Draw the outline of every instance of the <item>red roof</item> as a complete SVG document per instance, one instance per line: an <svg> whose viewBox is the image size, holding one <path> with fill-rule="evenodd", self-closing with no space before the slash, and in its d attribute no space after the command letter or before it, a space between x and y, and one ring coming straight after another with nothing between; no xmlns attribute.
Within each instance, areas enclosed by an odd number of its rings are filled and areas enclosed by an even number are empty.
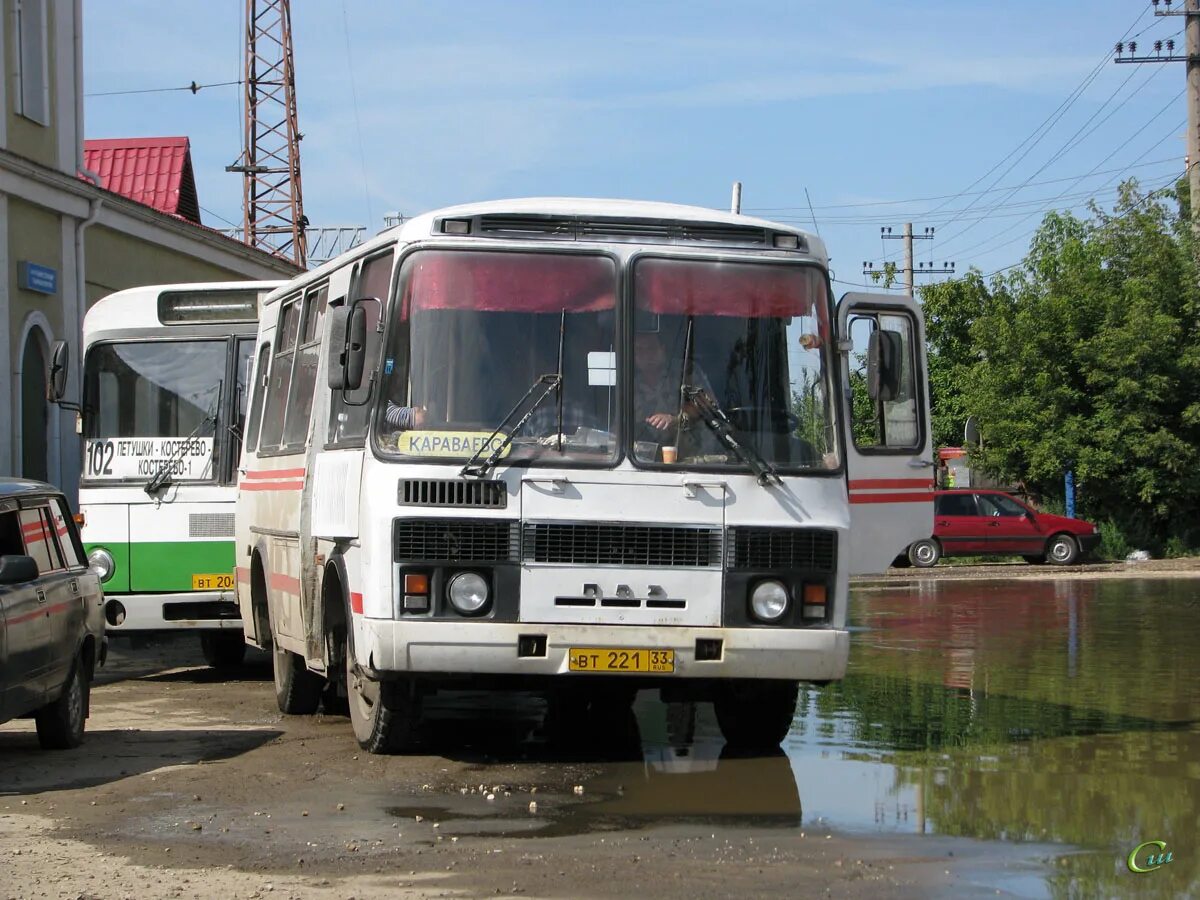
<svg viewBox="0 0 1200 900"><path fill-rule="evenodd" d="M189 138L184 137L167 137L85 140L84 145L85 167L99 175L102 187L165 213L200 224L200 214L191 160Z"/></svg>

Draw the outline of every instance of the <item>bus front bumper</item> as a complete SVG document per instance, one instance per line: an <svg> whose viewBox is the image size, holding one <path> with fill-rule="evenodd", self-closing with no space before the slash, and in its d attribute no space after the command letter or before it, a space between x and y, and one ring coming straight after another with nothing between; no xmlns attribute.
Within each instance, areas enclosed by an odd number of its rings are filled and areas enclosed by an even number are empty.
<svg viewBox="0 0 1200 900"><path fill-rule="evenodd" d="M356 620L356 656L382 678L391 673L431 673L574 677L589 674L570 670L571 650L674 650L674 672L647 675L654 679L722 679L739 678L814 681L838 680L844 676L849 652L849 632L830 628L789 629L657 627L464 622L458 621L416 623L364 618ZM525 655L532 649L541 655Z"/></svg>
<svg viewBox="0 0 1200 900"><path fill-rule="evenodd" d="M111 634L146 631L161 631L195 629L242 629L242 623L234 590L171 593L137 594L105 593L105 608L106 630Z"/></svg>

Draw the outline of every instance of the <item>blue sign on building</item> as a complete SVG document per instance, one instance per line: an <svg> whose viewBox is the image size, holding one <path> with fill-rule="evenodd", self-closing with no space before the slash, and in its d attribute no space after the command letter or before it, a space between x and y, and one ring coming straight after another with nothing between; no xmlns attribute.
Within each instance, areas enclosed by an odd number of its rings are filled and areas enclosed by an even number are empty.
<svg viewBox="0 0 1200 900"><path fill-rule="evenodd" d="M18 286L22 289L49 295L57 294L57 270L53 268L26 261L18 261Z"/></svg>

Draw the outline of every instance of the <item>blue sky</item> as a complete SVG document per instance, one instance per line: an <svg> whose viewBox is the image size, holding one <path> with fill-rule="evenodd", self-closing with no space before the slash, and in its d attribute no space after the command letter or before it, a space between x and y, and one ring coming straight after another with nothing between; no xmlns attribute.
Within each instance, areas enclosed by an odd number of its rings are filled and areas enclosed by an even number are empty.
<svg viewBox="0 0 1200 900"><path fill-rule="evenodd" d="M1155 188L1184 170L1184 64L1117 65L1109 61L1115 41L1136 36L1142 51L1171 36L1182 46L1182 18L1155 18L1147 1L1115 0L1062 4L1016 0L990 5L963 0L896 2L622 2L385 2L381 0L295 0L292 5L305 210L313 225L365 225L374 234L386 212L413 214L448 204L506 197L562 195L649 199L728 208L732 181L743 181L743 211L812 226L806 189L839 282L863 284L862 261L898 257L901 241L880 241L880 226L938 229L934 241L917 241L917 259L991 272L1020 260L1045 209L1079 207L1090 197L1111 205L1117 182L1130 175ZM92 0L85 4L86 131L89 137L189 135L204 221L215 227L242 222L240 177L223 171L241 152L240 87L112 95L102 94L234 81L241 77L241 0Z"/></svg>

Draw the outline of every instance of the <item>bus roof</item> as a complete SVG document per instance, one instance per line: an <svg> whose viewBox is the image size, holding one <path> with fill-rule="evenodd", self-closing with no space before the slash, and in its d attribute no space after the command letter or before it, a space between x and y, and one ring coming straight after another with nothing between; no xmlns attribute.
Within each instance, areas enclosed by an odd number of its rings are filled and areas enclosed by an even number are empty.
<svg viewBox="0 0 1200 900"><path fill-rule="evenodd" d="M112 331L156 330L182 328L188 326L164 325L158 318L158 298L164 291L197 291L258 290L261 297L287 282L279 280L267 281L244 281L208 282L150 285L122 290L103 297L91 306L85 315L83 329L85 343L96 334ZM249 322L248 329L252 333L257 325Z"/></svg>
<svg viewBox="0 0 1200 900"><path fill-rule="evenodd" d="M486 201L443 208L423 213L380 233L352 250L354 256L364 255L395 242L412 243L434 235L435 222L448 218L471 218L479 216L500 216L559 217L585 221L591 219L610 220L637 220L656 219L679 223L702 223L707 225L765 229L799 236L807 257L827 265L826 248L821 238L790 225L715 209L662 202L587 198L550 197ZM320 278L344 264L344 255L300 276L296 280L306 281ZM595 242L605 242L609 238L597 236ZM265 302L272 303L278 298L273 294Z"/></svg>

